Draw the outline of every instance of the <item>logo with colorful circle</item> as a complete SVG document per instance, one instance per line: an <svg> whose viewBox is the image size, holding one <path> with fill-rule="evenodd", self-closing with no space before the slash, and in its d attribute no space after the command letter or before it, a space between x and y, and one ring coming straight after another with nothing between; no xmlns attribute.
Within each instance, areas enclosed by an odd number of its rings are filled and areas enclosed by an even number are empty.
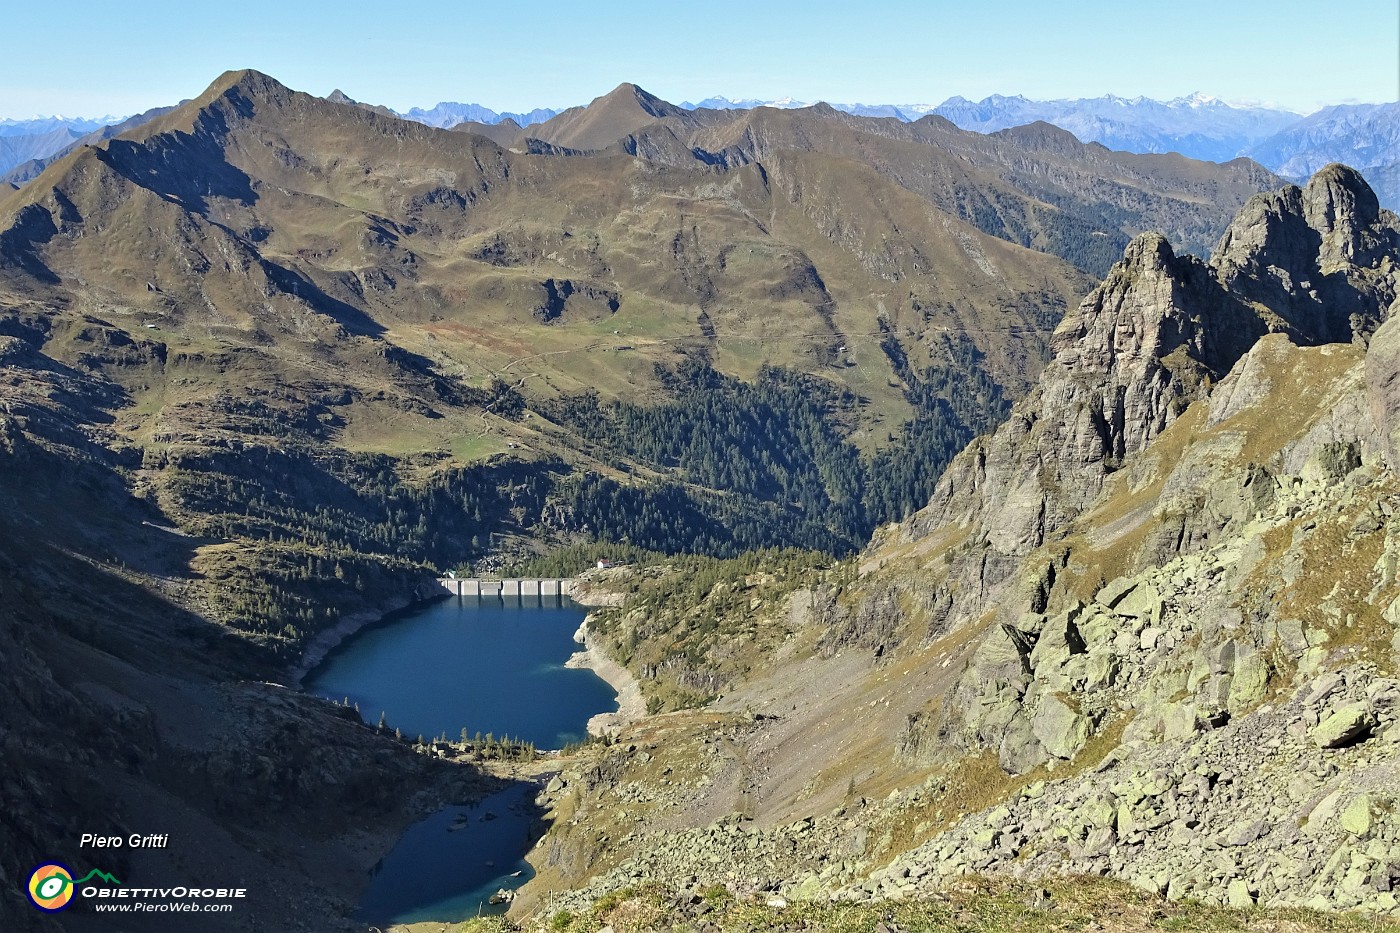
<svg viewBox="0 0 1400 933"><path fill-rule="evenodd" d="M37 909L51 913L66 909L71 903L76 887L96 877L110 883L120 885L120 881L108 874L94 868L84 877L75 881L71 869L61 863L49 862L36 867L29 877L27 888L28 897Z"/></svg>

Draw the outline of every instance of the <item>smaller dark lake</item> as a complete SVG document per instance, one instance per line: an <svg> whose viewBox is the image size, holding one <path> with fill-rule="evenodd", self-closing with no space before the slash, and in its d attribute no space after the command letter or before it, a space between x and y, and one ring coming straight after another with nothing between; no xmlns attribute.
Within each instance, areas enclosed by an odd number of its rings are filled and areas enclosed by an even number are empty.
<svg viewBox="0 0 1400 933"><path fill-rule="evenodd" d="M456 741L465 727L469 736L489 733L533 742L542 749L558 748L586 737L586 723L593 714L617 710L616 692L590 670L567 668L563 664L580 647L571 639L587 611L569 599L460 599L455 597L395 614L349 638L308 675L305 689L336 701L344 699L358 705L363 719L373 725L383 712L389 726L400 728L406 737L446 735Z"/></svg>
<svg viewBox="0 0 1400 933"><path fill-rule="evenodd" d="M376 926L424 921L455 922L483 914L504 912L508 905L489 905L489 897L502 888L517 889L535 874L522 857L530 841L527 833L536 813L533 798L538 789L530 784L520 784L471 806L446 807L409 828L375 872L369 888L361 900L357 919Z"/></svg>

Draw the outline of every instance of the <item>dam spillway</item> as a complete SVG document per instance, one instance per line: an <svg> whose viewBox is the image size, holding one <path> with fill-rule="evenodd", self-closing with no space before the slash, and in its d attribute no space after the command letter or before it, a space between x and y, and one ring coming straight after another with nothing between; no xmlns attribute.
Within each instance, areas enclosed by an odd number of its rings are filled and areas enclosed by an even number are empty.
<svg viewBox="0 0 1400 933"><path fill-rule="evenodd" d="M506 579L454 578L439 578L438 583L444 593L459 597L484 598L555 598L573 595L576 580L570 578L528 578Z"/></svg>

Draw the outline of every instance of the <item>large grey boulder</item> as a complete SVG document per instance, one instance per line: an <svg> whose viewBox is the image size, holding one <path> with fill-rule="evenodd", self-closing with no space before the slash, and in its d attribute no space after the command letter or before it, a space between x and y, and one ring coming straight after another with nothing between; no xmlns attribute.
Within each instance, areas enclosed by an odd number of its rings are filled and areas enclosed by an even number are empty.
<svg viewBox="0 0 1400 933"><path fill-rule="evenodd" d="M1085 717L1058 696L1049 695L1042 698L1032 721L1032 730L1035 736L1049 753L1057 758L1069 760L1084 746L1089 734L1089 723Z"/></svg>
<svg viewBox="0 0 1400 933"><path fill-rule="evenodd" d="M1310 731L1310 736L1317 745L1323 748L1336 748L1346 746L1366 737L1376 725L1376 721L1364 703L1349 703L1339 708L1321 720Z"/></svg>

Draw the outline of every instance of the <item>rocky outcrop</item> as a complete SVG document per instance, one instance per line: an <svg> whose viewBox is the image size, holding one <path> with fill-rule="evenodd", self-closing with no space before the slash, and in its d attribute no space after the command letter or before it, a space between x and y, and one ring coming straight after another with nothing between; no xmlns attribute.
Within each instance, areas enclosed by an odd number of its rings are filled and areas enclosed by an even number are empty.
<svg viewBox="0 0 1400 933"><path fill-rule="evenodd" d="M1036 387L998 431L973 443L949 468L926 509L885 536L883 541L915 543L961 525L972 545L952 559L946 586L958 594L950 624L974 620L999 603L1004 615L1021 559L1053 538L1102 493L1106 481L1222 379L1265 333L1281 333L1300 346L1363 338L1374 331L1394 299L1398 282L1392 253L1398 237L1394 216L1375 209L1375 198L1358 174L1341 167L1329 167L1303 189L1291 187L1252 199L1223 237L1211 264L1175 255L1162 237L1147 233L1133 242L1102 284L1057 328L1053 338L1055 354ZM1338 263L1347 255L1369 264Z"/></svg>
<svg viewBox="0 0 1400 933"><path fill-rule="evenodd" d="M955 621L993 620L969 653L966 671L923 729L949 738L967 755L993 751L1005 772L1049 776L1068 766L1073 776L963 822L841 896L879 898L927 888L933 875L982 870L1032 877L1057 872L1110 873L1168 894L1242 906L1258 902L1393 911L1400 878L1384 797L1400 787L1390 672L1400 660L1396 582L1397 414L1400 410L1400 338L1386 317L1397 295L1397 226L1353 170L1331 165L1303 187L1255 197L1231 224L1210 264L1176 257L1159 237L1140 236L1110 276L1055 333L1056 358L1005 426L954 462L930 507L888 540L950 540L949 527L970 526L973 546L943 553ZM1095 767L1111 729L1124 743Z"/></svg>
<svg viewBox="0 0 1400 933"><path fill-rule="evenodd" d="M1366 363L1367 397L1372 417L1381 430L1381 440L1388 464L1394 469L1400 470L1400 317L1393 316L1375 332L1368 351Z"/></svg>
<svg viewBox="0 0 1400 933"><path fill-rule="evenodd" d="M1376 194L1354 169L1338 163L1332 163L1319 170L1310 181L1303 193L1303 205L1308 225L1320 235L1318 265L1326 272L1334 268L1351 266L1368 267L1389 256L1393 259L1398 241L1394 215L1384 219Z"/></svg>
<svg viewBox="0 0 1400 933"><path fill-rule="evenodd" d="M1223 288L1244 301L1259 305L1272 330L1288 333L1297 342L1342 342L1372 333L1396 295L1394 264L1400 237L1395 215L1380 210L1375 194L1358 173L1349 167L1333 164L1319 171L1303 189L1293 186L1251 198L1220 240L1211 263Z"/></svg>
<svg viewBox="0 0 1400 933"><path fill-rule="evenodd" d="M1156 486L1155 502L1114 533L1139 540L1134 560L1146 566L1079 596L1065 596L1051 612L1027 612L983 638L948 704L966 749L995 748L1005 770L1019 774L1052 760L1072 759L1092 731L1132 709L1130 732L1145 737L1178 737L1228 721L1257 705L1282 666L1273 658L1281 651L1300 669L1313 670L1327 654L1328 629L1349 614L1378 620L1380 607L1363 605L1371 582L1348 594L1324 593L1349 560L1372 562L1389 547L1384 518L1396 504L1378 460L1377 432L1362 401L1362 354L1354 347L1295 348L1280 334L1261 340L1195 414L1193 443L1164 457L1151 448L1125 468L1118 484ZM1298 437L1279 438L1274 451L1246 439L1273 426L1272 413L1283 404L1294 404ZM1064 563L1105 561L1092 546ZM1340 535L1336 553L1320 554L1321 541ZM1104 531L1090 520L1070 527L1104 537ZM1290 399L1304 387L1315 394L1307 406ZM1078 737L1070 743L1048 728L1049 721ZM1008 646L1015 646L1020 671L1007 667ZM1292 593L1297 607L1279 609L1284 593ZM1302 621L1303 609L1322 614ZM1301 526L1299 515L1319 516Z"/></svg>
<svg viewBox="0 0 1400 933"><path fill-rule="evenodd" d="M900 857L865 880L835 892L839 900L897 899L926 890L949 877L972 872L1030 878L1059 874L1111 874L1163 894L1236 907L1298 905L1318 909L1355 908L1384 913L1398 910L1400 825L1393 813L1400 787L1395 766L1400 740L1400 682L1359 666L1302 683L1284 703L1224 728L1160 744L1130 743L1115 751L1092 773L1066 781L1030 783L1003 805L988 809ZM930 786L908 797L909 807L937 794Z"/></svg>
<svg viewBox="0 0 1400 933"><path fill-rule="evenodd" d="M1005 425L958 456L923 513L883 534L866 554L861 577L830 593L807 649L826 666L832 694L808 744L844 732L850 757L820 761L781 818L738 833L716 826L675 846L665 834L628 826L627 859L590 889L593 895L653 878L684 887L716 856L732 886L793 898L876 900L927 895L964 872L1018 876L1109 874L1165 895L1239 907L1288 905L1400 913L1395 802L1400 799L1400 680L1400 476L1394 468L1400 385L1400 340L1385 319L1396 285L1393 218L1377 211L1356 173L1335 167L1308 184L1250 202L1210 263L1176 255L1161 236L1139 236L1101 286L1055 332L1055 359ZM858 815L873 837L846 857L822 862L788 841L806 794L817 800L823 775L894 768L899 789ZM852 811L830 808L808 810L819 831L844 840ZM791 672L777 665L744 695L760 705ZM893 721L888 761L872 760L871 723ZM735 761L765 747L761 729L728 737ZM800 707L772 700L759 722L801 717ZM725 845L762 856L723 861ZM680 768L660 750L652 767ZM870 673L851 675L861 654Z"/></svg>
<svg viewBox="0 0 1400 933"><path fill-rule="evenodd" d="M932 763L991 753L1010 775L1044 778L1021 797L979 813L840 895L861 899L925 891L949 871L1005 872L1030 877L1059 872L1109 873L1167 893L1240 906L1257 902L1390 911L1400 870L1382 855L1394 849L1383 798L1397 787L1391 672L1400 658L1399 541L1388 519L1400 505L1395 474L1400 342L1385 319L1396 295L1397 226L1353 170L1331 165L1307 185L1253 198L1226 233L1210 263L1176 255L1161 237L1145 234L1054 335L1055 359L1001 430L974 443L950 468L928 508L878 541L866 568L879 567L881 553L917 554L938 591L949 594L946 631L973 630L962 676L900 737L899 752ZM908 568L899 563L861 586L871 592Z"/></svg>

